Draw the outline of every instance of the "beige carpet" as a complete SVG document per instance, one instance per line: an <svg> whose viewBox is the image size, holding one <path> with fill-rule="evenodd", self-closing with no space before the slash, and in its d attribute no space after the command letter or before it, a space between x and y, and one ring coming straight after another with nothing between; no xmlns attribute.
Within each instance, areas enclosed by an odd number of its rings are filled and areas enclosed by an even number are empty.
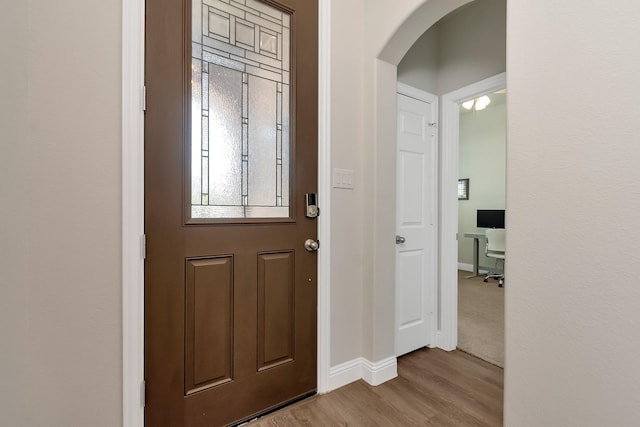
<svg viewBox="0 0 640 427"><path fill-rule="evenodd" d="M504 368L504 288L499 288L496 281L491 279L485 284L482 277L468 279L464 278L472 273L459 270L458 279L458 348L464 351L496 365Z"/></svg>

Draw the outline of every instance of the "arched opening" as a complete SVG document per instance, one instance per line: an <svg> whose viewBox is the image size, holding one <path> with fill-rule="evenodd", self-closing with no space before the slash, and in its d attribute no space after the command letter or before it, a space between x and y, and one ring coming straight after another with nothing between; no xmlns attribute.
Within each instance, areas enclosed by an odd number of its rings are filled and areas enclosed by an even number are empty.
<svg viewBox="0 0 640 427"><path fill-rule="evenodd" d="M388 141L395 141L397 128L396 115L397 64L420 36L442 18L472 0L460 0L453 2L444 0L424 1L400 24L377 55L375 69L373 102L375 107L372 133L375 135L375 146L374 183L376 190L375 205L374 240L375 248L373 266L373 286L371 298L373 304L372 329L372 341L371 356L372 360L381 360L395 354L395 309L385 309L380 301L395 301L395 243L394 239L396 223L395 213L396 147ZM446 348L450 341L445 339L446 325L436 319L436 323L440 326L435 334L436 346ZM445 296L439 291L437 306L442 307L456 295ZM440 313L436 310L435 319L439 318Z"/></svg>
<svg viewBox="0 0 640 427"><path fill-rule="evenodd" d="M380 51L376 59L374 103L375 107L374 126L375 144L375 181L376 195L375 208L376 216L375 227L376 243L375 259L373 264L374 272L373 299L376 312L373 317L374 342L372 352L375 360L380 359L392 344L394 334L382 323L386 321L392 323L394 313L386 313L375 301L388 301L394 299L395 268L390 268L388 260L393 259L395 251L392 234L395 229L395 213L388 207L391 201L395 201L395 188L387 184L395 181L395 145L388 142L396 139L396 116L394 99L396 91L398 64L413 44L422 34L448 14L471 2L467 1L452 2L428 1L421 5L399 26ZM433 346L449 350L455 349L457 340L457 205L453 205L455 212L451 212L451 203L446 203L443 189L451 188L451 193L455 195L455 186L451 186L447 176L457 174L457 148L446 145L446 131L451 124L440 121L440 187L438 231L439 235L439 276L436 303L434 314L436 323ZM440 95L478 81L478 79L440 91ZM446 165L456 164L454 170ZM495 76L494 71L484 77Z"/></svg>

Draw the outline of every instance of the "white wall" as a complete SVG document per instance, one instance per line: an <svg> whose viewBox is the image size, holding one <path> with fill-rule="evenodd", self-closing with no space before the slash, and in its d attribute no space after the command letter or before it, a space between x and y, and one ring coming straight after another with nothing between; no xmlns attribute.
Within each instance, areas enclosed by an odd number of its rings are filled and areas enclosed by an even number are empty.
<svg viewBox="0 0 640 427"><path fill-rule="evenodd" d="M362 15L364 3L360 1L348 1L332 8L331 72L332 124L331 134L332 168L349 169L355 172L354 190L332 189L331 236L331 367L361 356L364 336L362 332L363 324L363 272L364 256L362 248L363 234L363 200L365 188L363 181L363 119L361 99L364 88L360 77L364 68L364 56L361 49L353 48L363 44L364 24L352 17ZM345 37L350 42L345 44Z"/></svg>
<svg viewBox="0 0 640 427"><path fill-rule="evenodd" d="M449 14L426 31L411 47L398 65L398 80L404 83L435 94L441 95L498 74L505 71L506 61L505 51L506 37L506 0L477 0Z"/></svg>
<svg viewBox="0 0 640 427"><path fill-rule="evenodd" d="M505 209L506 111L506 103L496 105L491 105L485 109L477 112L464 112L460 114L459 137L459 178L470 178L470 195L469 200L459 200L458 205L458 263L473 264L473 239L463 237L465 232L476 232L476 209ZM495 259L485 257L483 246L485 242L481 240L479 265L493 268L495 264Z"/></svg>
<svg viewBox="0 0 640 427"><path fill-rule="evenodd" d="M22 380L26 370L25 355L26 330L25 311L26 301L25 276L28 264L23 236L28 226L23 214L28 199L22 190L20 183L26 180L24 169L27 155L26 136L28 131L26 118L27 104L25 94L27 90L26 67L27 56L26 51L27 42L26 22L27 2L10 2L3 6L3 12L0 16L0 54L3 59L0 63L0 291L0 370L3 384L0 388L0 415L5 425L20 425L24 419L25 385Z"/></svg>
<svg viewBox="0 0 640 427"><path fill-rule="evenodd" d="M440 46L439 41L439 24L436 24L423 34L413 45L398 65L397 74L398 81L430 93L435 94L439 93L438 83Z"/></svg>
<svg viewBox="0 0 640 427"><path fill-rule="evenodd" d="M640 90L640 54L639 2L630 0L584 2L579 0L553 1L509 0L507 59L509 99L507 165L507 262L506 313L505 426L636 426L640 417L640 313L640 284L637 271L640 264L640 242L634 230L640 210Z"/></svg>
<svg viewBox="0 0 640 427"><path fill-rule="evenodd" d="M0 231L2 296L0 302L2 393L0 415L3 425L28 426L51 426L74 425L112 426L121 424L121 261L120 126L121 8L119 2L87 1L44 2L32 0L28 2L4 2L2 16L2 72L0 168Z"/></svg>
<svg viewBox="0 0 640 427"><path fill-rule="evenodd" d="M446 17L438 24L439 42L440 46L438 84L438 94L444 94L495 75L505 71L506 31L506 0L477 0Z"/></svg>

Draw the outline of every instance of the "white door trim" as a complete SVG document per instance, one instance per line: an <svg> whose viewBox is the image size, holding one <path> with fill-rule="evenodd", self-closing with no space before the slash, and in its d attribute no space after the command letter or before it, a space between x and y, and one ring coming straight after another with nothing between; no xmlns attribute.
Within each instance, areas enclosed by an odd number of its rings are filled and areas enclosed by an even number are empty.
<svg viewBox="0 0 640 427"><path fill-rule="evenodd" d="M144 276L143 245L144 223L144 125L143 102L144 70L144 32L145 0L122 0L122 237L122 291L123 423L124 427L144 426L143 388L144 374ZM319 0L319 124L318 146L319 195L322 211L318 224L318 235L323 247L318 253L318 391L322 393L329 390L330 352L330 200L330 25L331 0Z"/></svg>
<svg viewBox="0 0 640 427"><path fill-rule="evenodd" d="M318 374L317 386L319 394L330 391L330 325L330 289L331 285L330 280L331 267L330 262L331 191L331 84L331 47L331 10L332 0L319 0L319 54L318 99L319 103L318 132L318 181L319 203L323 213L318 218L318 238L322 245L318 252L318 313L317 322L318 354L317 358Z"/></svg>
<svg viewBox="0 0 640 427"><path fill-rule="evenodd" d="M397 81L397 93L428 103L432 105L432 123L438 123L438 96ZM430 310L432 314L431 331L430 330L431 341L428 343L429 347L436 347L437 335L438 302L438 288L437 284L438 270L438 259L434 261L433 282L433 286L431 298L432 304ZM439 148L437 142L438 135L436 131L436 140L432 167L433 169L432 177L434 177L432 184L432 193L435 199L431 201L434 210L433 215L434 224L438 224L438 166L437 161ZM439 254L437 243L438 239L436 227L432 251L438 258ZM395 318L396 322L395 330L397 335L398 323L398 313L396 308ZM394 345L397 356L398 350L397 337L394 337ZM395 270L397 274L398 269L396 264ZM396 146L399 144L396 139ZM400 125L396 122L396 126Z"/></svg>
<svg viewBox="0 0 640 427"><path fill-rule="evenodd" d="M436 95L427 92L417 88L413 87L401 82L397 82L397 93L411 97L434 105L437 112L437 101L438 99Z"/></svg>
<svg viewBox="0 0 640 427"><path fill-rule="evenodd" d="M446 350L454 350L457 345L458 296L457 287L457 280L458 254L457 250L458 214L457 188L459 155L459 104L464 101L477 96L506 88L506 73L501 73L444 95L441 101L441 182L440 186L441 202L440 272L441 288L440 302L441 312L441 320L440 331L437 337L437 346Z"/></svg>
<svg viewBox="0 0 640 427"><path fill-rule="evenodd" d="M122 189L122 288L123 384L123 427L144 426L143 390L144 370L144 264L142 248L144 229L144 124L143 101L144 71L144 18L145 4L144 0L122 0L122 7Z"/></svg>

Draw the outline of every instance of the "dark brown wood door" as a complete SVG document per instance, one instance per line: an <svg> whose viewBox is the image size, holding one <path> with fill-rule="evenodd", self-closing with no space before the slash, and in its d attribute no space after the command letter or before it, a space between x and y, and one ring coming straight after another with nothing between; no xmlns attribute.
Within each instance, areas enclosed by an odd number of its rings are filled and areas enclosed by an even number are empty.
<svg viewBox="0 0 640 427"><path fill-rule="evenodd" d="M145 336L146 424L150 426L220 426L236 423L316 391L317 253L304 248L306 239L317 239L317 219L306 217L305 194L317 192L317 0L153 0L146 3L146 65L147 109L145 115L145 232L148 240L145 267Z"/></svg>

